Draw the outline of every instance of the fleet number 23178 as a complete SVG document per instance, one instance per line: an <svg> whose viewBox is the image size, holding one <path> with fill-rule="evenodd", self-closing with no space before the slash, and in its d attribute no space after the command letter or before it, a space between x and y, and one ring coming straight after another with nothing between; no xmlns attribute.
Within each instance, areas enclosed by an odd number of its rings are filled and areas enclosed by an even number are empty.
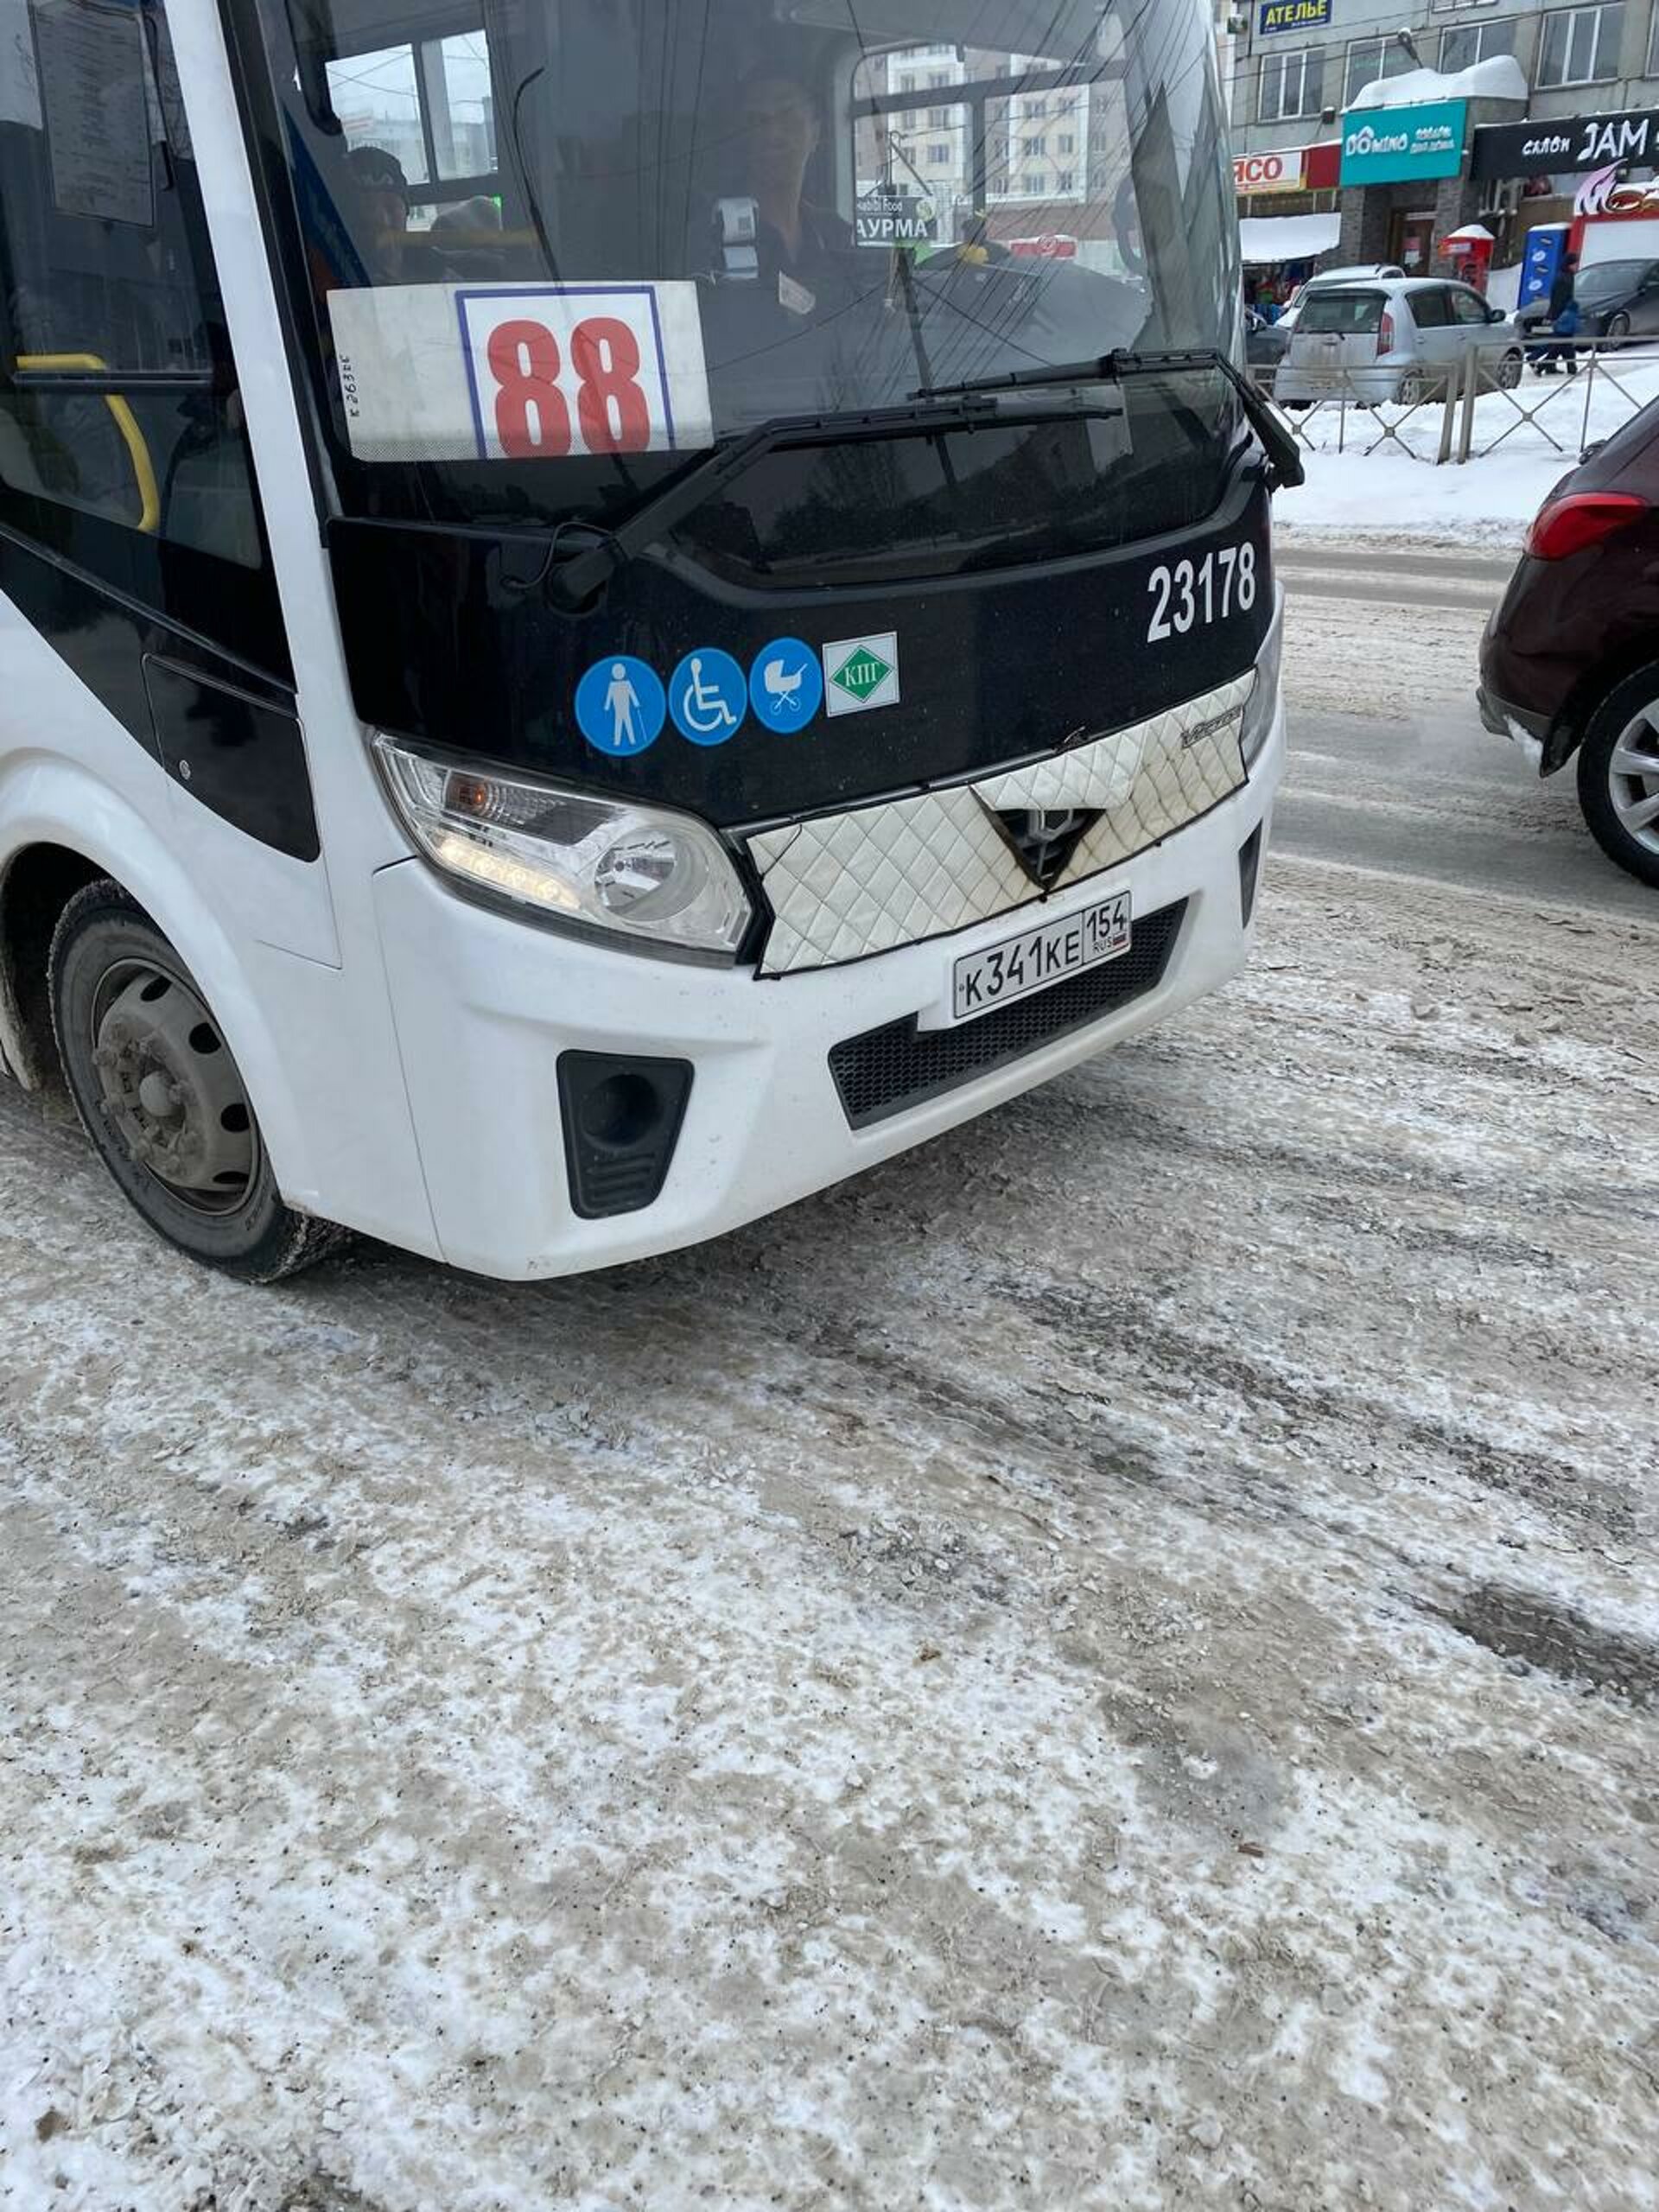
<svg viewBox="0 0 1659 2212"><path fill-rule="evenodd" d="M1236 608L1246 612L1253 607L1257 594L1256 548L1251 542L1215 549L1196 564L1190 559L1154 568L1147 582L1154 604L1147 634L1147 642L1157 642L1228 618Z"/></svg>

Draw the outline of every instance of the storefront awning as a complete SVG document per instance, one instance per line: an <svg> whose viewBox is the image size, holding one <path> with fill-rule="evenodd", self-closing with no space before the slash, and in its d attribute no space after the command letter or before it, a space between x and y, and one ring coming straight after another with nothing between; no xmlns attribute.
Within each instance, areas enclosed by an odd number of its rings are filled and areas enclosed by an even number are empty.
<svg viewBox="0 0 1659 2212"><path fill-rule="evenodd" d="M1337 213L1270 217L1246 217L1239 224L1243 258L1246 265L1261 266L1310 258L1335 248L1339 239L1341 218Z"/></svg>

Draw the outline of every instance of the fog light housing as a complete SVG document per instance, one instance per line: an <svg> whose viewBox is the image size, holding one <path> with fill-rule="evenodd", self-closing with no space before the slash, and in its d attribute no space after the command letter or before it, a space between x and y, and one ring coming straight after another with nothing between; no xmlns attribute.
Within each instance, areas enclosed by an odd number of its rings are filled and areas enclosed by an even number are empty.
<svg viewBox="0 0 1659 2212"><path fill-rule="evenodd" d="M605 1218L644 1209L659 1196L670 1169L690 1096L694 1070L689 1061L568 1051L558 1056L557 1076L569 1183L573 1210L582 1218Z"/></svg>

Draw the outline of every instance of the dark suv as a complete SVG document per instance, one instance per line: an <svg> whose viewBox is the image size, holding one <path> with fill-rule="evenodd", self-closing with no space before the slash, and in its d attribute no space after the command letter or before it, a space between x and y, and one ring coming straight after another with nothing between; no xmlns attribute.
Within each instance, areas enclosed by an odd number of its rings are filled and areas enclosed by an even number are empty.
<svg viewBox="0 0 1659 2212"><path fill-rule="evenodd" d="M1531 525L1522 559L1482 641L1479 702L1487 728L1540 747L1540 773L1552 774L1577 753L1579 797L1590 829L1608 855L1640 879L1659 887L1659 401L1583 459L1552 491Z"/></svg>

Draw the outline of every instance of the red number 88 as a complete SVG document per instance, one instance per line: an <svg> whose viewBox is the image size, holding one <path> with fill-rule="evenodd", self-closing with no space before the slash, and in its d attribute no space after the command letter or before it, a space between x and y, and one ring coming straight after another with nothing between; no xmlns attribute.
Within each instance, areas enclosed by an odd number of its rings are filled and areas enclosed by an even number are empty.
<svg viewBox="0 0 1659 2212"><path fill-rule="evenodd" d="M502 322L490 336L486 356L498 387L494 404L496 430L504 453L510 458L562 457L571 450L571 427L568 404L558 381L563 365L555 334L542 323L522 319ZM628 325L613 317L593 317L576 326L570 337L571 364L578 381L577 411L582 442L592 453L641 451L651 444L651 421L645 396L636 378L641 359L638 342Z"/></svg>

